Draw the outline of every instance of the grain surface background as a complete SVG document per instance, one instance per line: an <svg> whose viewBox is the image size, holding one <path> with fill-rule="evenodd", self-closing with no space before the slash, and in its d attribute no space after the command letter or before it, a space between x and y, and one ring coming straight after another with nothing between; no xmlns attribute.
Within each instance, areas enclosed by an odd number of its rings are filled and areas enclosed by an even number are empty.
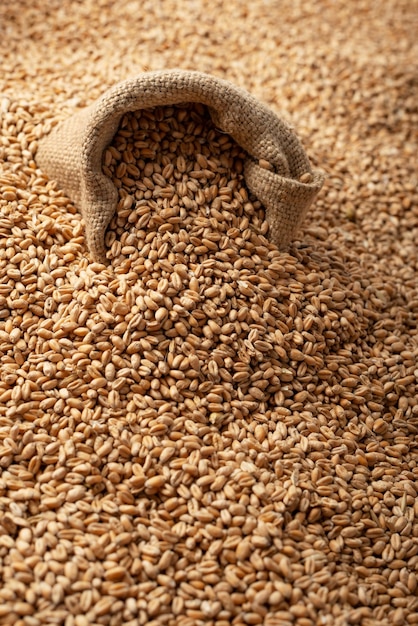
<svg viewBox="0 0 418 626"><path fill-rule="evenodd" d="M201 626L264 624L268 626L401 626L418 623L418 252L417 154L418 150L418 6L416 0L301 1L97 0L1 0L0 15L0 624L19 626ZM240 149L209 124L206 112L198 107L174 107L127 116L103 163L119 187L120 204L107 236L109 266L89 263L81 218L69 199L35 165L37 140L61 119L93 101L114 83L143 71L174 67L201 70L226 78L250 91L294 125L314 165L326 171L327 182L288 253L280 253L268 242L262 207L247 194L242 178ZM124 147L140 130L139 153Z"/></svg>

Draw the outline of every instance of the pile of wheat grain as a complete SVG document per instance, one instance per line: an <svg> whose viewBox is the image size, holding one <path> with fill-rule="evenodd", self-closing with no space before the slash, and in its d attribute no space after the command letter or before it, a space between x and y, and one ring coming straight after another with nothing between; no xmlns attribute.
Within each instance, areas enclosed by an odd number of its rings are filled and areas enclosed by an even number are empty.
<svg viewBox="0 0 418 626"><path fill-rule="evenodd" d="M103 1L16 3L6 0L1 7L3 73L0 83L0 624L18 626L243 626L254 623L269 626L401 626L418 623L418 279L417 104L415 3L355 3L355 9L340 1L221 3ZM198 68L235 81L293 120L312 160L328 173L327 183L289 252L280 252L269 242L263 207L248 193L242 175L242 150L214 127L204 106L187 104L126 114L103 159L103 169L119 188L119 206L107 234L108 266L89 262L80 213L36 165L37 140L59 120L88 103L117 81L146 67Z"/></svg>

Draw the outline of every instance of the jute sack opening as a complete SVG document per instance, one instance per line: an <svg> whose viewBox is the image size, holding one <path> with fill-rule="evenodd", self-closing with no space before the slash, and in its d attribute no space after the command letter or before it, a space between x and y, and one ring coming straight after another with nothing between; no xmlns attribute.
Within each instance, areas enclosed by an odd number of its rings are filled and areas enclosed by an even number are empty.
<svg viewBox="0 0 418 626"><path fill-rule="evenodd" d="M247 153L244 165L244 175L248 189L261 201L265 208L270 240L281 248L285 248L294 236L307 210L323 184L323 175L312 170L309 160L300 142L291 127L250 94L226 81L203 73L178 70L145 73L117 84L92 104L58 125L40 142L36 157L38 164L50 178L55 180L79 209L85 221L87 244L94 260L104 262L106 253L104 240L105 232L116 210L118 194L115 186L102 170L102 159L104 151L111 142L125 113L153 107L191 102L206 105L215 124L222 131L229 134ZM264 167L260 160L269 162L271 170Z"/></svg>

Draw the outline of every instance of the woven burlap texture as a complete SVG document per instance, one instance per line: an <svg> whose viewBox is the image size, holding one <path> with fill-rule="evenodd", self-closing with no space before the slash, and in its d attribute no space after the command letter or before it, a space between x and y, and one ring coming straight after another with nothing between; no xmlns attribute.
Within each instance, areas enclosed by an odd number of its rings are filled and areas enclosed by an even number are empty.
<svg viewBox="0 0 418 626"><path fill-rule="evenodd" d="M235 140L248 153L244 165L244 174L247 186L265 207L270 240L282 249L292 240L307 210L323 184L323 174L312 170L309 160L293 129L266 106L244 90L222 79L199 72L179 70L153 71L116 84L92 104L59 124L39 143L36 159L38 164L49 177L57 182L62 189L80 210L85 222L87 244L94 260L105 262L105 232L116 210L118 194L114 185L102 170L103 153L117 131L121 118L125 113L153 107L189 102L206 104L216 126ZM272 170L260 167L259 160L265 160L272 166ZM300 182L300 177L307 173L311 174L310 182Z"/></svg>

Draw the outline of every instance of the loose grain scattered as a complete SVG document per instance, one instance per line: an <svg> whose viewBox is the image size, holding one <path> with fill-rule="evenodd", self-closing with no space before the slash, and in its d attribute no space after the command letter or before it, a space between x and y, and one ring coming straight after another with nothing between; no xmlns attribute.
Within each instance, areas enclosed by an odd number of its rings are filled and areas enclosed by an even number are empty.
<svg viewBox="0 0 418 626"><path fill-rule="evenodd" d="M7 25L1 45L4 57L0 110L0 625L218 626L258 624L269 626L402 626L417 623L418 605L418 391L417 186L416 30L410 2L357 3L357 12L342 2L280 3L219 3L206 7L188 3L83 2L67 6L55 0L47 4L2 2L0 23ZM119 208L107 234L108 266L88 263L81 219L75 207L35 164L37 141L61 118L90 102L118 80L145 68L195 67L233 80L291 118L319 166L327 170L327 184L289 253L279 253L268 241L263 209L248 193L243 180L240 148L213 126L205 108L187 104L126 114L104 157L103 168L119 188Z"/></svg>

